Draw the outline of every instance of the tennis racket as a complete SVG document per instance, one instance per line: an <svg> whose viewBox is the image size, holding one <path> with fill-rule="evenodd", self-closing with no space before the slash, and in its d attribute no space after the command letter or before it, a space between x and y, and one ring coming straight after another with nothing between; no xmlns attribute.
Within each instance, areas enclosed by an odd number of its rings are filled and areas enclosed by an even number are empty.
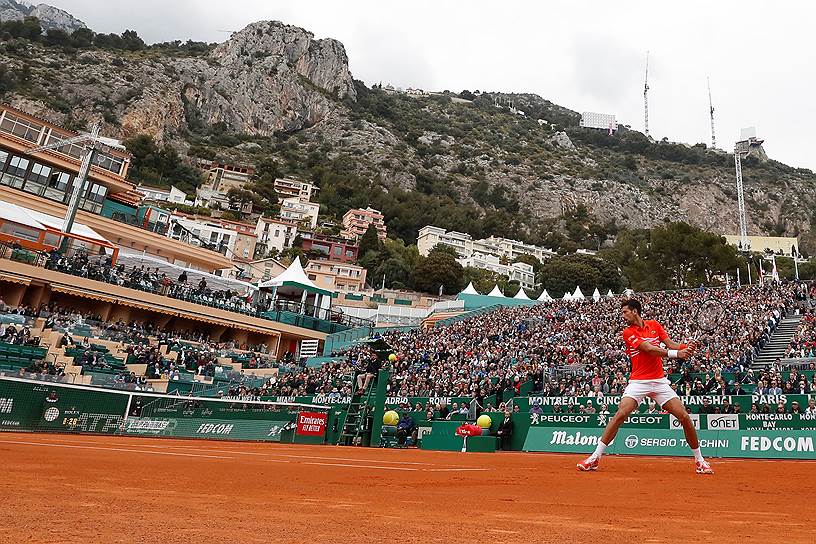
<svg viewBox="0 0 816 544"><path fill-rule="evenodd" d="M709 298L702 302L696 311L694 318L694 322L699 330L707 334L712 333L723 321L726 315L725 307L723 303L713 298Z"/></svg>

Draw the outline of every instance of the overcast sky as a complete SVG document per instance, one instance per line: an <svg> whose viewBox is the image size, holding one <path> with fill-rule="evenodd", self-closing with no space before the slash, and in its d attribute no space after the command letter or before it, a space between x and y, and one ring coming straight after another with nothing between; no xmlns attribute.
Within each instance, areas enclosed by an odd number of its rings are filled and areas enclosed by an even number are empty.
<svg viewBox="0 0 816 544"><path fill-rule="evenodd" d="M742 127L755 126L769 156L791 165L816 169L816 153L810 148L816 116L812 95L816 85L816 64L807 60L814 54L812 21L816 18L816 4L797 2L722 1L718 2L548 1L417 0L399 3L380 0L106 0L53 0L47 2L68 11L98 32L117 32L133 28L148 42L175 40L223 41L252 21L272 19L307 28L319 38L332 37L344 42L353 75L370 85L379 82L431 90L531 92L571 109L615 114L621 123L643 130L643 85L646 50L650 51L649 80L649 123L652 136L681 142L711 144L706 75L711 77L718 147L731 149Z"/></svg>

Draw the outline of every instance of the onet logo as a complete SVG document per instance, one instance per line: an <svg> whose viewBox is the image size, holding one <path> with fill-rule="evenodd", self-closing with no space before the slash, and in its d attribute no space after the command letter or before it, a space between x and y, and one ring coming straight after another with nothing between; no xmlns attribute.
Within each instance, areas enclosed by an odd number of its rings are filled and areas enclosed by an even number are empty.
<svg viewBox="0 0 816 544"><path fill-rule="evenodd" d="M637 446L638 444L638 437L634 435L629 435L625 440L625 444L627 448L633 448Z"/></svg>

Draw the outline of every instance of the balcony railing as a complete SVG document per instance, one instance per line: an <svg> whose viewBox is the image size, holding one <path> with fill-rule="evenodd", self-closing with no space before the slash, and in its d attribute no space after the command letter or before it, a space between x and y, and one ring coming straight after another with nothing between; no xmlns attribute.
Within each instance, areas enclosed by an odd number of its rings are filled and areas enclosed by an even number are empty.
<svg viewBox="0 0 816 544"><path fill-rule="evenodd" d="M90 261L79 252L67 258L56 260L50 254L20 249L15 249L6 244L0 244L0 259L7 258L23 263L101 282L138 290L223 310L301 327L329 334L353 328L375 326L371 321L346 315L342 312L284 300L258 300L258 296L253 301L232 291L217 291L171 280L168 284L143 277L133 277L122 267L115 270L102 262Z"/></svg>

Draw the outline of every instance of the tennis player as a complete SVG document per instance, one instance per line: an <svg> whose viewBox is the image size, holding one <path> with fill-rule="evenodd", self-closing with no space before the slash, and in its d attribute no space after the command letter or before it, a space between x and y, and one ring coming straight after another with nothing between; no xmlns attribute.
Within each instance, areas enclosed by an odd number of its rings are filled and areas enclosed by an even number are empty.
<svg viewBox="0 0 816 544"><path fill-rule="evenodd" d="M682 424L687 442L691 448L695 459L696 470L697 474L714 474L713 469L701 454L698 437L692 421L679 397L671 387L664 371L662 361L663 357L686 359L694 353L695 347L693 343L688 346L672 341L657 320L643 320L641 303L634 298L622 302L622 316L629 326L622 333L627 353L631 361L631 370L629 382L623 393L618 410L607 426L593 454L576 465L579 471L593 471L598 469L600 459L608 446L614 439L621 425L632 412L636 410L645 397L650 397L666 411L673 415ZM666 348L660 347L661 342Z"/></svg>

